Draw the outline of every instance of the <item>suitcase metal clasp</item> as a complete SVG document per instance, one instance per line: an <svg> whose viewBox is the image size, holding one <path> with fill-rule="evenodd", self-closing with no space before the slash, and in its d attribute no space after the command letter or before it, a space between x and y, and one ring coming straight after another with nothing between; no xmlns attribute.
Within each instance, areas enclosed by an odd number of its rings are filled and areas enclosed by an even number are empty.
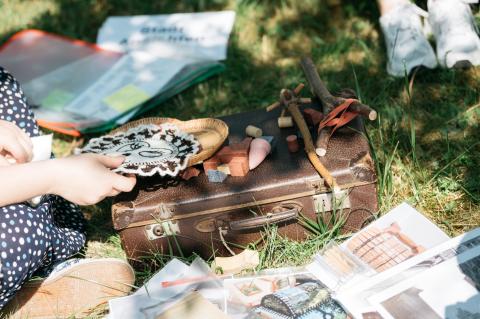
<svg viewBox="0 0 480 319"><path fill-rule="evenodd" d="M172 236L176 235L180 233L180 230L177 223L173 221L164 221L156 224L152 224L145 226L145 231L148 239L150 240L154 240L168 236Z"/></svg>
<svg viewBox="0 0 480 319"><path fill-rule="evenodd" d="M351 205L349 195L346 190L342 190L335 193L328 193L318 194L313 196L314 209L315 209L317 213L329 212L330 211L341 210L351 208Z"/></svg>

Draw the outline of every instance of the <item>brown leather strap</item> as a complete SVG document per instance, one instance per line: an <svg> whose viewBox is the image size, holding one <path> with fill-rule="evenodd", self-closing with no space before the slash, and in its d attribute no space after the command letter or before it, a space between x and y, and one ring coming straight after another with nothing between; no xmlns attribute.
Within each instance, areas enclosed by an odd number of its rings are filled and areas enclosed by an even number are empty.
<svg viewBox="0 0 480 319"><path fill-rule="evenodd" d="M271 213L264 215L236 221L229 221L228 231L242 231L255 229L284 222L292 221L297 219L301 209L300 207L295 207L291 209L283 212L275 213Z"/></svg>
<svg viewBox="0 0 480 319"><path fill-rule="evenodd" d="M345 101L341 104L332 110L322 122L320 122L319 131L325 127L333 127L331 134L332 134L338 129L343 126L347 124L359 115L359 113L350 110L350 106L355 102L359 101L355 99L345 99Z"/></svg>

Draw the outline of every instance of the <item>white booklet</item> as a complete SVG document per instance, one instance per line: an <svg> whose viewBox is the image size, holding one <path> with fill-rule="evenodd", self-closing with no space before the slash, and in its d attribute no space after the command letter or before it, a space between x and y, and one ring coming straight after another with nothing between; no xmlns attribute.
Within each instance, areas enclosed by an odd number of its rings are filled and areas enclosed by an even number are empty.
<svg viewBox="0 0 480 319"><path fill-rule="evenodd" d="M97 44L102 48L123 53L123 57L107 72L81 94L68 104L65 110L80 117L92 119L97 123L106 123L115 118L117 124L122 124L139 112L139 107L153 98L163 94L168 90L178 91L197 77L218 67L218 61L226 59L228 40L235 18L235 11L221 11L220 12L182 13L159 15L109 17L98 31ZM199 72L199 62L202 66Z"/></svg>
<svg viewBox="0 0 480 319"><path fill-rule="evenodd" d="M324 284L334 291L339 291L389 269L421 253L450 239L445 233L427 218L408 204L403 203L355 234L351 238L339 245L330 242L319 254L315 255L313 263L307 266L307 269L317 276Z"/></svg>
<svg viewBox="0 0 480 319"><path fill-rule="evenodd" d="M384 318L447 318L451 319L472 318L480 318L480 227L474 230L445 242L386 271L336 294L335 298L350 311L355 318L360 318L370 315L380 315Z"/></svg>
<svg viewBox="0 0 480 319"><path fill-rule="evenodd" d="M221 11L217 12L183 13L153 15L123 16L109 17L100 28L97 38L97 44L106 49L124 52L130 52L135 51L148 52L158 58L167 58L207 60L222 60L226 59L228 39L233 27L235 16L235 11Z"/></svg>

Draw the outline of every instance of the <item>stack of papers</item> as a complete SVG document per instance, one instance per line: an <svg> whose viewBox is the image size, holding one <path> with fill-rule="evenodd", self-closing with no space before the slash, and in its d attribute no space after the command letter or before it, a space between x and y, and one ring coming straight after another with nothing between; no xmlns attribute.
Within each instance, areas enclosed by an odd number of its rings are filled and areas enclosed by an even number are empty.
<svg viewBox="0 0 480 319"><path fill-rule="evenodd" d="M21 82L29 102L36 107L34 111L40 125L66 134L77 135L81 133L104 131L126 122L133 117L148 110L190 86L224 69L220 61L225 59L229 35L233 27L235 16L233 11L214 12L108 18L99 31L96 45L61 37L36 30L23 31L13 36L0 51L0 64L10 71Z"/></svg>

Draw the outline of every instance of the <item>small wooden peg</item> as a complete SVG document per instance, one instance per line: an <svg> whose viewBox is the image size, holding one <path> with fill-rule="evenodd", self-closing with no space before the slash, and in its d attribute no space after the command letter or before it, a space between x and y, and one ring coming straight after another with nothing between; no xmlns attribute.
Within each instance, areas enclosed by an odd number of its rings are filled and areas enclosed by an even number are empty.
<svg viewBox="0 0 480 319"><path fill-rule="evenodd" d="M252 137L257 138L263 135L263 133L261 129L252 125L248 125L246 128L246 135Z"/></svg>
<svg viewBox="0 0 480 319"><path fill-rule="evenodd" d="M283 116L285 117L279 117L278 120L278 124L279 128L286 128L293 127L293 121L292 117L288 116Z"/></svg>
<svg viewBox="0 0 480 319"><path fill-rule="evenodd" d="M288 135L286 139L288 150L292 153L298 152L300 147L299 146L298 139L296 135Z"/></svg>

